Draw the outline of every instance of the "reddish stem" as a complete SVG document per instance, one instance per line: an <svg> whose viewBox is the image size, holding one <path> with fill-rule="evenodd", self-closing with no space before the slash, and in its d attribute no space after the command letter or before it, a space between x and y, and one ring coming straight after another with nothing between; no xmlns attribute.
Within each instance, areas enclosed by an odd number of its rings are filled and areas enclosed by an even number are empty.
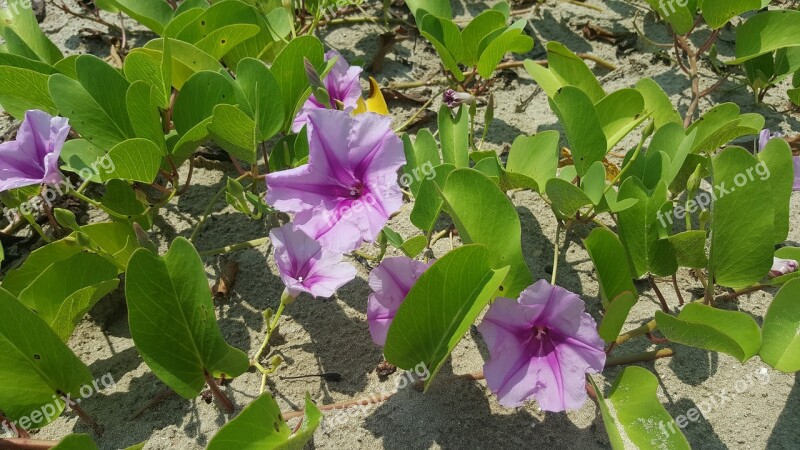
<svg viewBox="0 0 800 450"><path fill-rule="evenodd" d="M213 395L220 403L226 412L230 413L234 412L235 408L233 404L227 396L220 390L218 385L215 379L207 372L205 372L205 378L208 385Z"/></svg>
<svg viewBox="0 0 800 450"><path fill-rule="evenodd" d="M39 440L23 438L9 438L5 439L0 439L0 450L41 450L50 449L56 446L59 442L55 441Z"/></svg>

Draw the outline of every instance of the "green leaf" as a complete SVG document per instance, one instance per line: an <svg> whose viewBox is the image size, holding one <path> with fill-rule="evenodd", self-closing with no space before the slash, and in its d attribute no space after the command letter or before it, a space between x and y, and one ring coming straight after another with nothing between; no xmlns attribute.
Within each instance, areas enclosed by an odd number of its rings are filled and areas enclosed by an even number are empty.
<svg viewBox="0 0 800 450"><path fill-rule="evenodd" d="M745 12L754 10L761 9L762 5L762 0L702 0L701 5L703 18L708 26L713 29L718 29L722 27L733 18Z"/></svg>
<svg viewBox="0 0 800 450"><path fill-rule="evenodd" d="M453 21L448 18L443 18L428 14L423 17L421 25L417 17L417 22L419 26L420 35L427 39L435 48L445 68L452 73L456 80L463 81L465 77L458 64L462 57L464 50L460 31L458 27Z"/></svg>
<svg viewBox="0 0 800 450"><path fill-rule="evenodd" d="M141 48L136 48L131 51L125 59L124 70L125 77L133 84L137 81L144 82L153 87L158 106L163 109L168 109L171 92L171 81L169 75L172 65L169 57L165 62L165 57L164 53L156 50Z"/></svg>
<svg viewBox="0 0 800 450"><path fill-rule="evenodd" d="M625 292L634 293L634 301L638 292L632 281L630 270L626 265L619 263L627 258L625 249L617 236L610 230L603 228L595 228L583 242L597 272L597 276L600 287L600 294L604 307L608 308L611 301ZM615 331L613 339L619 334L619 330Z"/></svg>
<svg viewBox="0 0 800 450"><path fill-rule="evenodd" d="M420 187L425 179L430 179L436 175L435 167L441 164L441 159L436 141L428 129L422 129L417 134L415 141L412 143L409 136L404 133L402 137L404 148L404 152L407 163L403 168L404 174L404 178L409 181L408 186L414 196L419 194Z"/></svg>
<svg viewBox="0 0 800 450"><path fill-rule="evenodd" d="M480 76L486 79L490 79L496 67L506 54L510 52L519 54L529 52L533 47L534 42L532 38L524 34L524 30L519 28L507 28L501 35L494 39L481 51L477 68ZM523 27L528 22L521 18Z"/></svg>
<svg viewBox="0 0 800 450"><path fill-rule="evenodd" d="M616 341L626 321L631 310L637 301L637 296L632 292L626 290L611 300L607 306L601 322L598 328L598 332L601 338L608 343L612 343Z"/></svg>
<svg viewBox="0 0 800 450"><path fill-rule="evenodd" d="M710 279L716 280L717 284L735 289L747 287L761 280L770 269L773 261L775 231L773 225L775 214L770 198L772 194L769 183L762 182L756 177L759 161L745 150L738 147L730 147L717 156L713 162L713 183L716 199L713 206L710 259ZM747 174L753 176L752 181Z"/></svg>
<svg viewBox="0 0 800 450"><path fill-rule="evenodd" d="M664 21L665 21L671 26L673 31L678 35L683 35L689 32L693 26L695 21L695 12L694 3L685 2L654 0L646 0L650 7L658 13Z"/></svg>
<svg viewBox="0 0 800 450"><path fill-rule="evenodd" d="M769 197L772 201L774 214L773 226L774 230L773 243L778 244L782 243L787 239L789 232L790 207L792 191L795 176L791 149L786 139L772 139L758 155L761 164L755 168L759 169L752 182L768 184L770 193Z"/></svg>
<svg viewBox="0 0 800 450"><path fill-rule="evenodd" d="M662 180L653 192L648 192L638 178L628 178L621 186L618 196L618 200L634 199L638 202L632 207L618 213L619 235L628 253L632 273L637 279L648 273L660 276L668 276L674 274L678 267L675 252L668 240L662 240L661 237L666 237L667 220L672 217L671 210L664 211L662 207L667 201L667 190L666 185Z"/></svg>
<svg viewBox="0 0 800 450"><path fill-rule="evenodd" d="M52 450L97 450L98 448L93 439L88 434L70 434L62 439L59 443L52 448Z"/></svg>
<svg viewBox="0 0 800 450"><path fill-rule="evenodd" d="M92 376L89 370L59 338L40 317L31 311L5 290L0 289L0 314L5 320L0 321L0 345L4 349L0 354L0 404L6 417L13 421L29 416L34 411L42 411L44 406L53 411L38 422L33 422L31 417L31 428L41 428L57 418L64 409L64 402L53 400L61 395L68 395L72 398L80 398L80 387L92 384Z"/></svg>
<svg viewBox="0 0 800 450"><path fill-rule="evenodd" d="M647 118L644 112L645 105L643 96L636 89L621 89L610 94L598 102L595 106L603 132L607 141L607 150L611 150L614 146Z"/></svg>
<svg viewBox="0 0 800 450"><path fill-rule="evenodd" d="M8 272L2 282L1 288L13 295L17 296L28 286L45 270L52 264L65 260L82 250L74 241L60 240L34 250L25 260L21 266Z"/></svg>
<svg viewBox="0 0 800 450"><path fill-rule="evenodd" d="M107 208L120 214L132 217L138 216L144 213L146 209L146 205L138 198L136 193L129 183L125 181L117 179L112 179L107 183L105 192L101 199L101 203Z"/></svg>
<svg viewBox="0 0 800 450"><path fill-rule="evenodd" d="M164 29L173 17L174 12L167 2L160 0L106 0L114 6L125 13L129 16L159 35L163 34Z"/></svg>
<svg viewBox="0 0 800 450"><path fill-rule="evenodd" d="M116 266L103 257L93 253L80 252L58 263L51 265L45 270L26 288L19 295L19 301L35 312L49 325L53 328L62 340L66 341L74 328L88 310L104 296L112 291L119 283Z"/></svg>
<svg viewBox="0 0 800 450"><path fill-rule="evenodd" d="M569 182L559 178L552 178L546 184L545 191L551 202L554 213L561 219L575 219L577 213L585 206L593 204L592 199L587 196L586 193L577 186Z"/></svg>
<svg viewBox="0 0 800 450"><path fill-rule="evenodd" d="M128 134L117 125L112 118L102 107L83 87L79 82L61 74L55 74L50 77L48 84L50 94L56 106L61 114L70 119L70 126L78 132L85 139L94 145L103 149L108 149L127 139Z"/></svg>
<svg viewBox="0 0 800 450"><path fill-rule="evenodd" d="M0 9L0 34L5 40L6 52L37 59L51 65L62 59L63 55L56 45L47 38L40 28L32 9L30 1L22 0L8 0L6 8Z"/></svg>
<svg viewBox="0 0 800 450"><path fill-rule="evenodd" d="M705 230L690 230L667 237L675 251L678 266L692 268L703 268L708 266L708 259L705 252L705 246L707 235Z"/></svg>
<svg viewBox="0 0 800 450"><path fill-rule="evenodd" d="M503 296L513 298L532 283L532 276L522 254L521 241L521 227L519 217L513 204L494 182L484 175L473 169L455 169L448 177L442 194L448 213L454 221L462 241L468 244L482 244L489 250L489 266L497 270L509 266L508 278L504 280L501 289Z"/></svg>
<svg viewBox="0 0 800 450"><path fill-rule="evenodd" d="M469 119L467 108L460 106L454 118L447 105L442 105L439 111L438 120L443 163L452 164L457 168L469 167Z"/></svg>
<svg viewBox="0 0 800 450"><path fill-rule="evenodd" d="M761 359L775 369L788 373L800 372L800 300L800 279L794 279L785 284L774 298L764 318L762 333L763 343L760 352Z"/></svg>
<svg viewBox="0 0 800 450"><path fill-rule="evenodd" d="M422 180L410 217L410 221L421 230L428 235L432 232L443 206L443 200L439 190L444 188L447 179L450 174L456 168L450 164L441 164L434 168L435 177L432 180L427 178Z"/></svg>
<svg viewBox="0 0 800 450"><path fill-rule="evenodd" d="M126 276L126 294L129 310L129 322L132 338L142 357L158 378L184 398L190 399L199 395L205 383L205 373L210 374L216 378L233 378L242 374L249 368L249 360L245 353L228 345L224 340L216 320L214 307L203 264L196 250L188 240L180 237L173 242L165 257L160 257L145 249L138 249L130 259Z"/></svg>
<svg viewBox="0 0 800 450"><path fill-rule="evenodd" d="M279 53L270 69L280 86L282 94L284 113L284 130L289 130L295 117L296 112L307 97L309 91L309 82L305 72L304 60L308 59L314 67L318 69L323 66L323 45L315 36L302 36L293 40Z"/></svg>
<svg viewBox="0 0 800 450"><path fill-rule="evenodd" d="M107 156L114 164L113 170L100 173L101 179L106 181L117 178L151 184L155 179L162 164L163 156L162 151L151 140L137 138L125 141L115 146L109 151Z"/></svg>
<svg viewBox="0 0 800 450"><path fill-rule="evenodd" d="M302 450L311 439L322 420L322 415L307 393L305 401L305 415L301 423L301 427L294 435L283 419L278 405L269 393L264 393L257 398L249 405L235 418L224 425L210 441L207 450L226 450L230 449L253 450Z"/></svg>
<svg viewBox="0 0 800 450"><path fill-rule="evenodd" d="M483 11L471 21L461 32L461 40L463 44L463 63L468 66L475 66L478 62L478 50L480 42L491 33L504 27L506 22L506 17L502 12L490 9Z"/></svg>
<svg viewBox="0 0 800 450"><path fill-rule="evenodd" d="M3 81L0 85L0 105L10 114L18 120L22 120L27 110L38 109L45 111L52 115L57 113L56 107L50 95L48 87L49 74L41 73L30 69L1 65L0 70L0 77Z"/></svg>
<svg viewBox="0 0 800 450"><path fill-rule="evenodd" d="M400 250L408 257L413 258L419 255L425 249L427 245L427 241L426 237L421 235L417 235L407 240L400 246Z"/></svg>
<svg viewBox="0 0 800 450"><path fill-rule="evenodd" d="M572 153L574 163L579 176L583 176L591 165L598 161L602 161L607 153L608 145L598 114L590 98L579 88L571 86L565 86L551 99L551 106L562 124Z"/></svg>
<svg viewBox="0 0 800 450"><path fill-rule="evenodd" d="M538 192L542 193L548 180L555 177L559 158L559 142L560 136L557 131L552 130L542 132L530 137L519 135L514 141L509 152L506 168L507 172L520 174L533 179L536 183Z"/></svg>
<svg viewBox="0 0 800 450"><path fill-rule="evenodd" d="M675 108L669 98L660 86L654 81L648 78L637 81L636 89L643 97L645 104L645 111L654 119L656 130L667 124L670 123L682 124L682 120L680 114Z"/></svg>
<svg viewBox="0 0 800 450"><path fill-rule="evenodd" d="M174 40L169 40L167 52L172 61L170 69L172 84L179 92L183 87L184 83L194 74L201 71L222 72L227 73L218 60L209 55L191 44L185 42ZM165 39L154 39L146 43L144 48L163 52ZM168 60L169 58L164 57L162 53L162 60Z"/></svg>
<svg viewBox="0 0 800 450"><path fill-rule="evenodd" d="M583 60L572 52L564 45L555 41L551 41L547 43L548 63L550 72L558 79L562 86L572 86L577 88L584 92L589 98L592 104L595 104L606 96L605 92L600 85L598 81Z"/></svg>
<svg viewBox="0 0 800 450"><path fill-rule="evenodd" d="M423 365L430 375L425 381L426 391L441 366L500 286L508 271L507 267L495 271L489 267L490 252L482 245L467 245L455 249L436 261L416 282L401 305L389 329L384 351L387 361L403 369L411 369Z"/></svg>
<svg viewBox="0 0 800 450"><path fill-rule="evenodd" d="M744 312L722 310L698 303L688 303L677 317L656 310L656 320L659 330L670 341L689 346L729 354L741 362L745 362L758 353L761 346L761 331L753 318Z"/></svg>
<svg viewBox="0 0 800 450"><path fill-rule="evenodd" d="M163 156L167 154L166 144L158 105L155 101L156 97L152 86L142 81L133 82L127 92L127 102L128 113L133 130L133 134L137 137L146 139L158 146Z"/></svg>
<svg viewBox="0 0 800 450"><path fill-rule="evenodd" d="M74 139L66 142L63 147L60 158L64 163L61 167L62 170L75 173L84 178L96 183L102 183L99 173L103 166L101 163L109 161L104 150L92 144L88 141L84 139Z"/></svg>
<svg viewBox="0 0 800 450"><path fill-rule="evenodd" d="M215 141L231 155L242 159L251 164L255 163L257 158L256 145L256 124L249 116L236 106L221 104L214 108L213 117L208 129Z"/></svg>
<svg viewBox="0 0 800 450"><path fill-rule="evenodd" d="M734 103L725 103L716 106L704 114L701 119L693 123L685 132L690 133L697 131L692 150L693 153L716 149L741 136L758 134L764 127L764 117L758 114L748 114L740 115L740 107Z"/></svg>
<svg viewBox="0 0 800 450"><path fill-rule="evenodd" d="M736 58L725 63L732 65L738 65L748 60L781 48L794 47L800 46L800 11L782 10L774 10L759 13L751 17L743 24L736 27Z"/></svg>
<svg viewBox="0 0 800 450"><path fill-rule="evenodd" d="M631 366L625 368L617 377L606 398L590 376L590 381L594 387L598 397L598 401L605 426L612 448L619 450L630 448L667 448L677 450L690 450L690 445L670 415L658 400L659 380L649 370L639 367Z"/></svg>
<svg viewBox="0 0 800 450"><path fill-rule="evenodd" d="M406 4L414 15L418 23L426 14L432 14L438 17L447 18L452 18L452 13L449 1L441 0L407 0Z"/></svg>
<svg viewBox="0 0 800 450"><path fill-rule="evenodd" d="M170 152L174 157L176 165L186 159L201 145L209 139L210 133L207 126L212 122L212 117L208 117L193 127L184 134L179 136L176 134L172 136L176 141L171 146ZM168 148L169 148L172 141L168 141Z"/></svg>
<svg viewBox="0 0 800 450"><path fill-rule="evenodd" d="M281 93L281 88L276 78L263 62L252 58L244 58L237 67L237 82L243 91L255 119L259 142L263 142L274 136L281 128L284 121L285 110Z"/></svg>
<svg viewBox="0 0 800 450"><path fill-rule="evenodd" d="M120 72L99 58L92 55L81 55L75 61L78 80L82 86L112 120L117 127L125 136L133 137L134 135L126 106L126 95L130 84Z"/></svg>
<svg viewBox="0 0 800 450"><path fill-rule="evenodd" d="M224 104L232 105L236 103L236 92L232 83L227 77L215 72L202 71L197 73L189 78L178 95L175 103L173 119L176 131L181 135L185 135L196 126L205 120L213 116L214 109L217 105Z"/></svg>
<svg viewBox="0 0 800 450"><path fill-rule="evenodd" d="M259 34L261 30L260 26L249 24L239 23L218 28L212 31L204 38L195 43L196 47L217 59L221 59L238 45Z"/></svg>

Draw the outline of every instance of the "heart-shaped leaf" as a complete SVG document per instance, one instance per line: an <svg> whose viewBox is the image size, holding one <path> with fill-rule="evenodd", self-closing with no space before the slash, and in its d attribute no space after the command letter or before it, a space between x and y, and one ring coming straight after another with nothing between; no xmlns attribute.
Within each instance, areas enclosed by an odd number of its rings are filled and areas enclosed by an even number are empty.
<svg viewBox="0 0 800 450"><path fill-rule="evenodd" d="M785 284L774 298L765 316L762 330L763 342L760 352L761 359L768 364L778 370L788 373L800 372L800 279L794 279Z"/></svg>

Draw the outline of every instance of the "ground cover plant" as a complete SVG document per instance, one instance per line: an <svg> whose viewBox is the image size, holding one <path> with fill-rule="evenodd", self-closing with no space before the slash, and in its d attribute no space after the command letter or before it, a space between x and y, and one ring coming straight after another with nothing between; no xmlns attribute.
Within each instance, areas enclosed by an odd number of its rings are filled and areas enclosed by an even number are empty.
<svg viewBox="0 0 800 450"><path fill-rule="evenodd" d="M778 399L755 398L748 405L673 400L673 379L701 385L684 367L740 370L712 389L743 396L759 386L779 392L800 370L800 248L797 215L800 168L796 107L800 104L800 10L790 1L505 2L286 0L101 0L79 2L7 0L0 12L0 106L11 120L0 148L0 200L4 204L0 293L0 448L337 448L515 447L537 439L562 447L660 448L727 447L738 411L757 403L785 414L758 422L757 446L781 448L796 442L798 386ZM612 45L618 59L638 51L673 73L682 90L674 93L660 77L613 78L623 70L586 46L596 40ZM589 16L610 9L627 11L633 31L610 31L589 21L560 43L546 27L563 28L551 12L566 5ZM76 42L57 38L43 26L54 13L104 30L81 35L107 52L67 52ZM390 82L381 73L408 49L433 61L431 75ZM368 29L370 61L352 56L352 47L332 45L331 30ZM468 398L482 399L481 429L462 435L454 423ZM409 437L405 425L425 428L426 416L442 435ZM508 123L536 121L549 114L555 122L526 133ZM714 441L711 413L732 408ZM573 419L599 430L580 437ZM374 376L373 390L347 382ZM259 256L251 266L241 268L242 254ZM331 305L355 310L343 318ZM367 440L352 429L372 431ZM553 223L547 236L539 222Z"/></svg>

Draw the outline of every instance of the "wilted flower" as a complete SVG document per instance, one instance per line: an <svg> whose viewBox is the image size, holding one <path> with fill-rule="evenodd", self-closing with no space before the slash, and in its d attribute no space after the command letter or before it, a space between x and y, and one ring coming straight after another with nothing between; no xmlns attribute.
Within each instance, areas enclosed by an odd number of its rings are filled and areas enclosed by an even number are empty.
<svg viewBox="0 0 800 450"><path fill-rule="evenodd" d="M457 107L463 104L471 104L476 100L474 96L468 93L463 92L459 92L452 89L447 89L443 95L443 101L448 107L452 109Z"/></svg>
<svg viewBox="0 0 800 450"><path fill-rule="evenodd" d="M402 207L402 193L397 182L397 171L405 162L402 141L391 131L391 118L368 112L352 118L348 112L323 109L316 109L309 112L309 164L267 175L267 187L266 202L278 210L296 214L294 221L297 227L329 249L341 253L349 252L359 247L363 241L374 241L390 216Z"/></svg>
<svg viewBox="0 0 800 450"><path fill-rule="evenodd" d="M417 280L430 266L434 262L425 263L405 257L385 258L369 275L369 284L373 292L369 297L367 309L367 318L372 339L377 345L384 346L388 330L400 306Z"/></svg>
<svg viewBox="0 0 800 450"><path fill-rule="evenodd" d="M758 145L759 147L759 151L763 150L769 142L771 140L775 138L779 138L783 137L783 134L779 132L772 133L769 129L765 129L760 132Z"/></svg>
<svg viewBox="0 0 800 450"><path fill-rule="evenodd" d="M798 268L798 262L794 260L784 259L773 257L773 265L769 273L770 277L774 278L791 273L795 272Z"/></svg>
<svg viewBox="0 0 800 450"><path fill-rule="evenodd" d="M595 321L584 311L584 303L578 295L541 280L521 292L518 300L499 298L492 305L478 328L489 348L491 358L483 367L488 386L498 397L500 404L509 407L519 406L526 400L535 397L540 407L547 411L561 411L578 408L586 401L585 378L586 373L597 373L603 369L606 357L604 343L597 333Z"/></svg>
<svg viewBox="0 0 800 450"><path fill-rule="evenodd" d="M15 140L0 144L0 191L6 191L12 189L39 184L57 184L63 179L58 162L61 151L70 129L66 118L52 116L43 111L37 110L26 111L24 120L18 132Z"/></svg>
<svg viewBox="0 0 800 450"><path fill-rule="evenodd" d="M341 55L333 49L325 53L325 60L329 61L334 58L338 58L333 67L322 81L330 99L331 106L335 108L340 102L346 112L356 108L361 97L362 91L359 78L363 68L357 67L351 67ZM293 122L292 131L299 132L304 125L308 124L308 112L315 109L326 109L325 105L317 100L312 94L306 101Z"/></svg>
<svg viewBox="0 0 800 450"><path fill-rule="evenodd" d="M342 261L343 255L322 248L320 244L289 223L270 232L270 239L275 248L275 259L280 272L281 278L291 296L295 297L303 291L317 297L331 297L336 290L353 279L358 271L354 267Z"/></svg>

